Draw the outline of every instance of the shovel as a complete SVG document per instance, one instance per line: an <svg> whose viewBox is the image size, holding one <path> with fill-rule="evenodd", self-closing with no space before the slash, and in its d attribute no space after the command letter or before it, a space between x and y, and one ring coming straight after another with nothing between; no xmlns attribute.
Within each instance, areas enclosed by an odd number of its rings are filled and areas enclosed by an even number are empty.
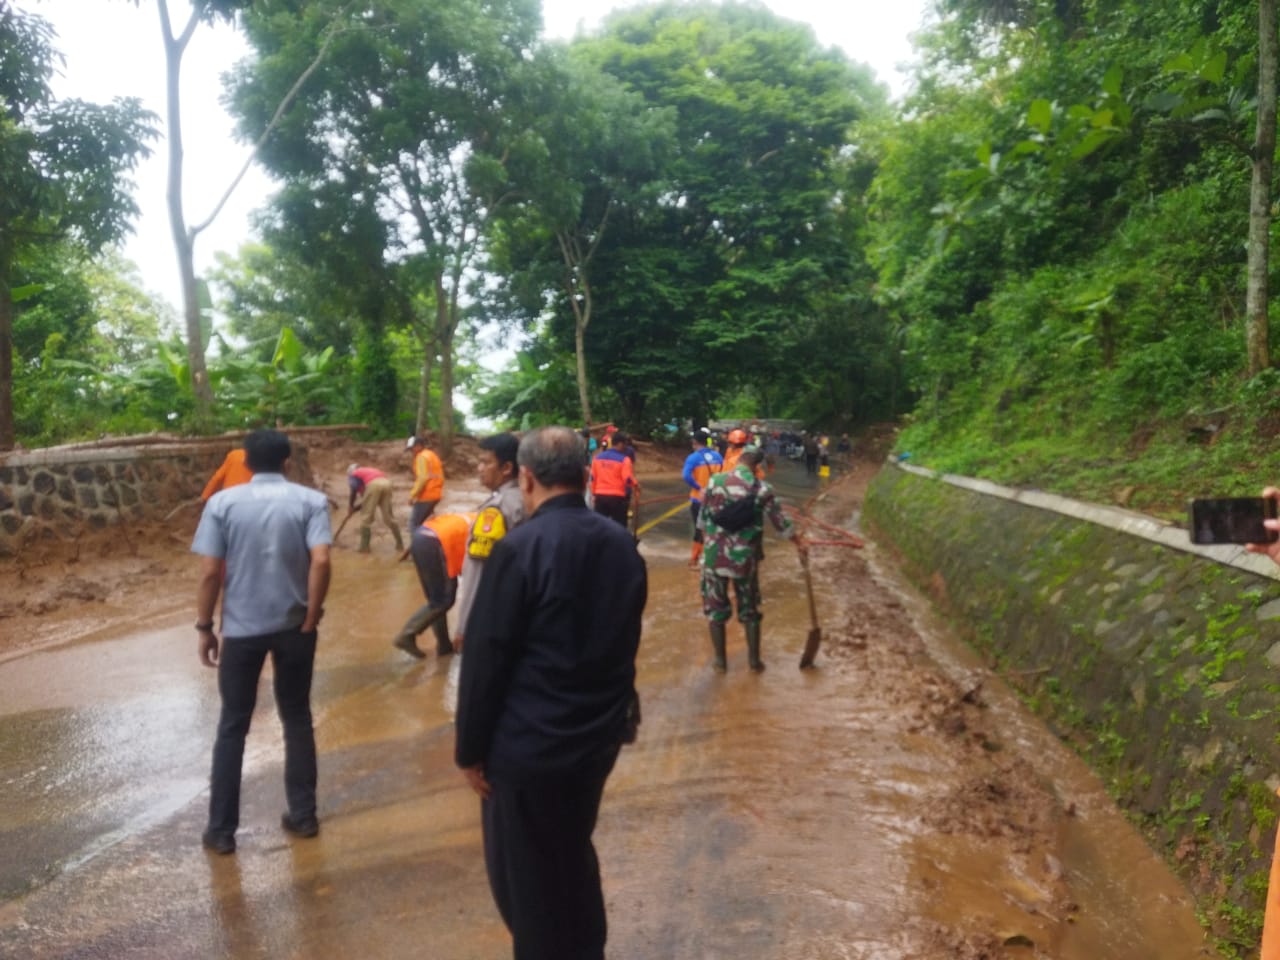
<svg viewBox="0 0 1280 960"><path fill-rule="evenodd" d="M805 582L812 625L808 634L799 666L802 670L812 668L821 643L821 631L818 623L815 601L807 551L800 551L800 559Z"/></svg>

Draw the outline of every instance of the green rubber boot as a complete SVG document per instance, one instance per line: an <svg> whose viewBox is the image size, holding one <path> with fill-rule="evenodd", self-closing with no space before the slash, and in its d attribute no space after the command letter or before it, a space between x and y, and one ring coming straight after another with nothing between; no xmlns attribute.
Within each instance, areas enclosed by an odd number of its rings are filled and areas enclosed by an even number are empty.
<svg viewBox="0 0 1280 960"><path fill-rule="evenodd" d="M760 656L761 638L761 626L760 621L744 623L748 653L748 661L750 669L754 672L761 672L765 669L765 665Z"/></svg>
<svg viewBox="0 0 1280 960"><path fill-rule="evenodd" d="M359 553L370 553L371 528L365 527L360 530L360 545L358 549Z"/></svg>
<svg viewBox="0 0 1280 960"><path fill-rule="evenodd" d="M726 644L726 628L724 622L709 621L709 630L714 654L712 666L717 673L725 673L727 669Z"/></svg>

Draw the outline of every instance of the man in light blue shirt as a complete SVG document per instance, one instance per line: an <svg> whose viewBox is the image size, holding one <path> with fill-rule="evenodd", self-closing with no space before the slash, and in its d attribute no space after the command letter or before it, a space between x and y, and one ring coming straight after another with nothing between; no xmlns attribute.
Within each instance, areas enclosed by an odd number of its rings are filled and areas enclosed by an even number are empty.
<svg viewBox="0 0 1280 960"><path fill-rule="evenodd" d="M286 480L283 470L292 450L286 435L273 430L257 430L245 437L246 462L254 474L252 481L217 493L206 504L191 549L202 557L197 602L198 653L203 664L217 668L222 707L213 753L209 824L201 840L206 848L220 854L234 853L244 746L255 704L259 677L267 654L272 656L275 696L285 738L285 782L288 810L282 815L282 826L295 836L312 837L320 830L316 813L316 752L310 705L310 694L318 625L329 583L331 534L327 500L322 493ZM220 593L222 597L222 637L215 630L213 614Z"/></svg>

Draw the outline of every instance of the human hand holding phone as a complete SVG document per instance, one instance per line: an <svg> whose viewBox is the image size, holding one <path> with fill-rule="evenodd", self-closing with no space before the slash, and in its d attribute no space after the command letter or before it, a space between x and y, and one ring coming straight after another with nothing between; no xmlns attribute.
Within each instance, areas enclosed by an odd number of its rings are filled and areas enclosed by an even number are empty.
<svg viewBox="0 0 1280 960"><path fill-rule="evenodd" d="M1192 500L1190 507L1190 531L1192 542L1199 544L1268 544L1280 538L1275 529L1266 527L1266 523L1277 519L1277 497L1265 496L1261 497L1211 498Z"/></svg>

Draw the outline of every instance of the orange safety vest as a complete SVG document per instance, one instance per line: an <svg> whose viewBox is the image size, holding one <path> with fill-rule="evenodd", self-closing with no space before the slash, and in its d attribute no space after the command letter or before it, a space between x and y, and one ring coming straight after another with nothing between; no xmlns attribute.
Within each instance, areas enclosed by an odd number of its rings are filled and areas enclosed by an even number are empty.
<svg viewBox="0 0 1280 960"><path fill-rule="evenodd" d="M464 562L467 538L476 515L470 514L446 514L434 515L422 523L421 527L432 532L440 542L446 559L447 577L454 578L459 576Z"/></svg>
<svg viewBox="0 0 1280 960"><path fill-rule="evenodd" d="M731 446L727 448L723 458L724 464L722 472L729 473L735 469L744 447L742 446ZM759 479L763 479L766 474L763 464L757 464L752 473Z"/></svg>
<svg viewBox="0 0 1280 960"><path fill-rule="evenodd" d="M591 488L594 496L608 496L629 497L633 488L637 486L630 458L616 450L609 450L599 454L593 459L591 467Z"/></svg>
<svg viewBox="0 0 1280 960"><path fill-rule="evenodd" d="M242 447L230 451L218 469L213 475L202 492L201 499L206 501L215 493L234 486L249 482L253 476L253 472L246 466L246 452Z"/></svg>
<svg viewBox="0 0 1280 960"><path fill-rule="evenodd" d="M444 473L442 464L438 456L428 448L424 448L414 459L414 469L415 481L410 499L414 501L439 501L443 495Z"/></svg>

